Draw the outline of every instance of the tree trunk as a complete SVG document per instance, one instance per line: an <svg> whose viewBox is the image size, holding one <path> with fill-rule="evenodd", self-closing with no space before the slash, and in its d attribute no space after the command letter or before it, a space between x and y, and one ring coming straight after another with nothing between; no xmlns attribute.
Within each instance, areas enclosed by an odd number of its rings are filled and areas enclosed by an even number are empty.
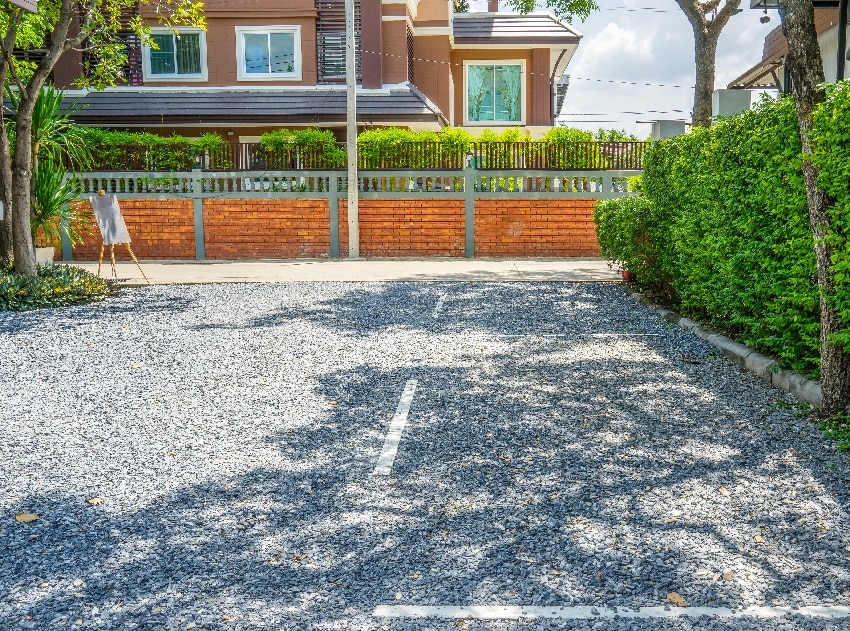
<svg viewBox="0 0 850 631"><path fill-rule="evenodd" d="M719 32L712 33L694 28L695 44L695 55L696 75L692 124L696 126L710 126L712 117L712 97L714 89L715 77L716 55Z"/></svg>
<svg viewBox="0 0 850 631"><path fill-rule="evenodd" d="M32 90L22 94L16 121L16 145L12 163L12 179L11 186L12 206L14 210L12 226L13 234L15 271L19 274L31 276L37 274L37 269L34 244L31 227L31 154L32 132L32 114L40 86L33 95Z"/></svg>
<svg viewBox="0 0 850 631"><path fill-rule="evenodd" d="M717 43L722 30L732 16L739 12L740 0L727 0L722 8L718 9L721 0L676 0L692 26L695 42L695 57L696 75L692 126L710 126L712 116L712 97L714 89Z"/></svg>
<svg viewBox="0 0 850 631"><path fill-rule="evenodd" d="M836 228L828 213L834 201L817 188L818 171L809 160L804 159L803 168L810 222L814 240L820 298L820 313L821 325L820 344L823 403L822 412L830 416L847 412L850 407L850 354L829 341L831 335L839 330L841 324L837 313L830 303L830 297L835 289L831 266L832 248L825 240L826 233ZM788 42L789 50L785 62L791 76L804 156L810 154L812 149L809 137L813 110L825 97L821 84L825 81L822 60L815 27L813 8L810 0L780 0L779 9L783 32Z"/></svg>

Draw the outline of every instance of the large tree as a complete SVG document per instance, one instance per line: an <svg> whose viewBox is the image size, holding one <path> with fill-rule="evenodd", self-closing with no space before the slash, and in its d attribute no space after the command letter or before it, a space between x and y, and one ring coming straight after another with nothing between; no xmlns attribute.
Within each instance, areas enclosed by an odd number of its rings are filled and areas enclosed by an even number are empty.
<svg viewBox="0 0 850 631"><path fill-rule="evenodd" d="M833 250L827 235L840 227L832 219L829 211L835 201L818 188L819 171L807 157L812 154L810 134L814 110L825 98L823 64L814 21L814 12L811 0L779 0L779 10L783 32L788 42L788 51L785 60L791 79L804 156L803 173L806 190L810 224L813 233L820 295L821 328L820 347L823 402L822 412L829 415L843 414L850 410L850 355L838 345L831 342L831 337L841 328L839 316L830 299L836 289L832 266Z"/></svg>
<svg viewBox="0 0 850 631"><path fill-rule="evenodd" d="M10 133L0 133L0 194L6 212L0 227L0 262L13 258L16 272L28 275L36 274L34 245L30 227L33 160L33 113L38 96L61 57L73 50L84 50L87 62L77 82L78 87L103 88L122 80L122 68L126 62L126 46L119 33L130 31L146 40L150 32L133 10L141 4L152 3L159 24L171 27L182 24L203 26L202 3L189 0L53 0L39 0L37 14L30 13L4 0L0 0L0 81L2 85L16 91L18 108L10 125L4 111L0 111L0 125ZM39 49L45 51L39 63L23 62L15 52L22 49Z"/></svg>
<svg viewBox="0 0 850 631"><path fill-rule="evenodd" d="M717 46L721 32L732 16L740 12L741 0L675 0L685 14L693 30L695 43L695 63L696 69L694 103L692 118L692 125L705 126L711 125L712 107L712 96L714 88ZM549 0L545 3L561 18L571 21L577 17L583 20L593 11L599 8L594 0ZM534 10L537 0L508 0L509 4L518 11L526 13Z"/></svg>

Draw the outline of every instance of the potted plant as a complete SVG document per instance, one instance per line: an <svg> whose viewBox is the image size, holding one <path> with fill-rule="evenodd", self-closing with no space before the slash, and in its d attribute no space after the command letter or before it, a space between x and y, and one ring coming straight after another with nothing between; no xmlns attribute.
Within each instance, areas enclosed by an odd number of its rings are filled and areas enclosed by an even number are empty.
<svg viewBox="0 0 850 631"><path fill-rule="evenodd" d="M42 162L33 175L33 196L31 224L32 235L35 243L44 245L36 248L37 264L52 264L55 246L59 244L63 235L74 245L82 240L80 230L90 224L90 219L71 204L82 192L81 182L74 179L65 179L64 169L54 168L49 162Z"/></svg>

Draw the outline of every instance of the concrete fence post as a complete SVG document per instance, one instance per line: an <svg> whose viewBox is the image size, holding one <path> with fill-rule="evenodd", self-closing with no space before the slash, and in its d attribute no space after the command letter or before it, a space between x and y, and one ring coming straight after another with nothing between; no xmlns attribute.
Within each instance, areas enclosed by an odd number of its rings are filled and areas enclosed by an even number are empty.
<svg viewBox="0 0 850 631"><path fill-rule="evenodd" d="M328 185L327 196L329 209L330 227L330 257L340 258L339 210L339 203L340 197L339 193L340 185L340 176L336 173L328 175Z"/></svg>
<svg viewBox="0 0 850 631"><path fill-rule="evenodd" d="M465 211L465 257L474 259L475 253L475 187L477 183L477 169L473 167L465 169L463 178Z"/></svg>
<svg viewBox="0 0 850 631"><path fill-rule="evenodd" d="M196 260L202 261L206 259L205 248L204 212L203 189L202 172L200 168L192 169L191 190L193 205L194 233L195 237L195 256Z"/></svg>

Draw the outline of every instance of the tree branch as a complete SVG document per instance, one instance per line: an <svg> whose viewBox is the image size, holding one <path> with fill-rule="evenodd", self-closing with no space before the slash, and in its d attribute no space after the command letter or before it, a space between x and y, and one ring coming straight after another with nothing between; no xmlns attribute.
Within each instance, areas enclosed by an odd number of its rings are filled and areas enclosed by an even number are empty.
<svg viewBox="0 0 850 631"><path fill-rule="evenodd" d="M13 53L23 11L17 8L10 17L9 28L0 45L2 49L3 73L3 81L2 85L5 85L5 75L7 72L20 91L24 91L26 87L15 70Z"/></svg>

